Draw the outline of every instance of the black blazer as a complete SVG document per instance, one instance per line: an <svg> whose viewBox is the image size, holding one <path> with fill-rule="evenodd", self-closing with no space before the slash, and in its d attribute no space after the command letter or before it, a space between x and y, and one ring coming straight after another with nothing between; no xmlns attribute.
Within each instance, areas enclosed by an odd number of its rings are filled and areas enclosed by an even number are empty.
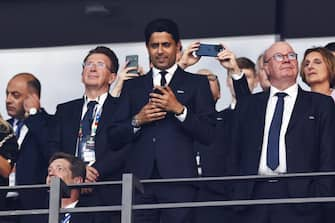
<svg viewBox="0 0 335 223"><path fill-rule="evenodd" d="M92 166L97 169L100 175L98 180L110 180L117 176L119 177L120 173L120 169L124 162L121 160L123 159L121 155L122 151L119 151L112 145L108 143L106 132L106 128L115 114L115 110L117 105L117 99L108 94L108 95L104 103L100 121L96 133L96 161ZM56 124L49 139L49 147L54 151L60 151L75 155L80 124L84 99L82 98L58 105L55 114Z"/></svg>
<svg viewBox="0 0 335 223"><path fill-rule="evenodd" d="M108 140L107 135L107 128L110 124L111 120L115 114L117 103L117 99L109 95L104 102L100 121L97 129L95 141L96 147L96 160L92 167L97 169L99 173L98 181L120 180L123 172L127 150L114 146L113 142ZM57 122L49 139L49 147L54 151L60 151L74 155L75 155L77 140L80 124L83 103L85 99L81 98L57 106L57 110L55 116ZM121 200L121 194L120 187L115 186L100 186L95 188L92 194L88 196L82 196L83 199L96 199L106 205L120 204Z"/></svg>
<svg viewBox="0 0 335 223"><path fill-rule="evenodd" d="M50 128L53 124L53 116L48 114L43 108L41 111L34 115L30 116L24 120L24 124L27 126L28 130L20 147L16 164L16 185L44 184L46 179L47 173L48 164L52 151L48 148L47 144L48 136ZM28 209L37 208L42 208L40 207L42 197L39 190L30 191L24 190L20 192L20 199L22 208ZM9 122L13 124L14 119L10 119ZM37 202L31 202L32 200Z"/></svg>
<svg viewBox="0 0 335 223"><path fill-rule="evenodd" d="M196 176L195 165L193 153L193 147L195 139L205 143L210 143L213 130L207 119L207 115L214 112L214 105L207 78L202 76L189 73L178 68L175 73L169 85L173 91L178 101L187 107L187 116L184 122L180 122L173 114L168 113L165 119L143 125L139 131L135 134L131 125L131 120L149 100L149 94L153 89L152 71L145 75L128 81L125 83L120 100L119 111L115 116L115 121L111 127L110 132L110 139L119 145L123 145L132 142L129 156L127 164L127 170L134 173L137 177L144 178L150 178L155 162L159 171L160 176L164 178L181 177L189 177Z"/></svg>
<svg viewBox="0 0 335 223"><path fill-rule="evenodd" d="M335 171L335 138L333 134L335 127L335 106L333 100L329 97L316 93L303 91L300 87L285 136L286 146L287 173L306 172ZM266 108L269 95L269 92L262 92L243 99L237 106L235 114L232 147L230 151L232 152L232 163L230 163L234 170L231 174L251 175L258 174L258 169L262 146L264 129ZM320 196L329 195L333 189L333 181L329 178L302 178L288 181L288 196L293 197ZM255 183L249 182L238 185L234 194L235 198L250 198Z"/></svg>

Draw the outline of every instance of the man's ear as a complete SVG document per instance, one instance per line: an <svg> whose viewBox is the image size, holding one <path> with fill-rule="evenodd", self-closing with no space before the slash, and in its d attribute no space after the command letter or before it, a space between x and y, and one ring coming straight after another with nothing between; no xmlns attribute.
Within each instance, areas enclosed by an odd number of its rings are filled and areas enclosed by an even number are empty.
<svg viewBox="0 0 335 223"><path fill-rule="evenodd" d="M108 82L110 86L113 82L114 82L117 76L117 74L115 73L111 73L110 77Z"/></svg>
<svg viewBox="0 0 335 223"><path fill-rule="evenodd" d="M178 51L181 53L182 52L181 45L182 47L181 41L178 41L177 44Z"/></svg>

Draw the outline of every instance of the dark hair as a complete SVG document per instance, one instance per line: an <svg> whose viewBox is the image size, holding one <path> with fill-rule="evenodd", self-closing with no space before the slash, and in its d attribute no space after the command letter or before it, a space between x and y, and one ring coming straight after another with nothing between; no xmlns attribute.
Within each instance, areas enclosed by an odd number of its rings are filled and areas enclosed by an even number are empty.
<svg viewBox="0 0 335 223"><path fill-rule="evenodd" d="M61 152L57 152L53 154L49 161L49 165L55 160L59 159L63 159L67 160L70 164L70 168L72 175L73 179L75 177L82 177L84 180L86 176L86 166L84 162L80 159L70 154L65 153Z"/></svg>
<svg viewBox="0 0 335 223"><path fill-rule="evenodd" d="M12 79L16 78L17 77L25 76L26 78L28 87L37 94L37 95L40 99L41 93L41 84L40 82L33 74L24 72L25 73L19 73L15 75L14 75Z"/></svg>
<svg viewBox="0 0 335 223"><path fill-rule="evenodd" d="M306 75L304 72L305 58L306 60L307 55L313 52L316 52L320 54L324 61L328 72L329 74L329 83L331 88L333 88L335 85L335 56L327 49L323 47L313 47L315 48L310 48L305 51L303 59L301 63L300 74L302 79L305 83L309 85L306 80Z"/></svg>
<svg viewBox="0 0 335 223"><path fill-rule="evenodd" d="M148 44L151 36L154 32L166 32L170 34L176 43L178 43L180 40L179 32L177 24L173 21L169 19L161 18L157 19L156 19L148 23L145 29L144 33L145 37L146 45Z"/></svg>
<svg viewBox="0 0 335 223"><path fill-rule="evenodd" d="M335 52L335 42L331 42L326 45L325 44L325 48L333 52Z"/></svg>
<svg viewBox="0 0 335 223"><path fill-rule="evenodd" d="M238 65L240 69L251 69L254 73L256 76L255 63L253 61L248 58L244 57L240 57L236 59L237 65Z"/></svg>
<svg viewBox="0 0 335 223"><path fill-rule="evenodd" d="M119 68L119 64L118 59L116 55L110 48L103 46L97 46L97 47L89 51L89 52L86 57L85 57L83 62L85 63L89 56L91 56L93 54L103 54L107 56L109 58L112 65L112 67L110 69L112 73L117 73L117 72Z"/></svg>

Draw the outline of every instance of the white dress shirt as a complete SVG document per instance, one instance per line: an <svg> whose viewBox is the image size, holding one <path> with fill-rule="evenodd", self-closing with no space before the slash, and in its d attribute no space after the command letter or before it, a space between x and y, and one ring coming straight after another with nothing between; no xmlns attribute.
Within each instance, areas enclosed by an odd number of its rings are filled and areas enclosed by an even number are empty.
<svg viewBox="0 0 335 223"><path fill-rule="evenodd" d="M287 129L291 116L297 96L298 92L298 86L299 85L295 84L283 91L280 91L271 85L270 90L270 95L267 104L265 120L264 134L261 155L258 173L261 175L275 175L287 172L286 155L286 146L285 137ZM274 95L278 92L284 92L288 94L284 99L284 106L282 123L280 132L279 143L279 166L274 170L270 169L267 165L267 149L269 130L278 98L278 97Z"/></svg>
<svg viewBox="0 0 335 223"><path fill-rule="evenodd" d="M95 101L98 103L95 105L94 114L93 112L94 116L93 117L95 118L97 114L98 110L100 113L100 109L102 112L102 108L105 101L108 95L108 92L107 92L103 94L94 99L89 99L85 94L84 99L84 103L82 109L82 113L81 118L82 120L87 110L87 104L91 101Z"/></svg>
<svg viewBox="0 0 335 223"><path fill-rule="evenodd" d="M170 82L173 77L174 74L178 67L177 63L176 65L175 63L173 66L165 70L167 73L165 76L166 81L166 85L169 85ZM153 78L153 85L156 86L160 86L161 80L161 75L159 72L163 71L158 69L154 67L152 68ZM175 115L175 116L179 121L183 122L186 118L187 113L187 109L184 105L184 110L182 114L178 115Z"/></svg>
<svg viewBox="0 0 335 223"><path fill-rule="evenodd" d="M81 120L82 120L87 110L87 104L91 101L96 101L97 103L95 106L93 115L94 119L92 120L96 120L96 118L97 114L102 113L102 109L105 101L109 93L110 92L107 92L103 94L94 99L89 99L85 94L84 97L84 103L82 109ZM78 147L79 139L77 139L76 151L75 155L78 156ZM92 122L92 128L90 129L94 130L93 125L95 125L95 121ZM91 135L95 136L95 131L93 134L91 131Z"/></svg>

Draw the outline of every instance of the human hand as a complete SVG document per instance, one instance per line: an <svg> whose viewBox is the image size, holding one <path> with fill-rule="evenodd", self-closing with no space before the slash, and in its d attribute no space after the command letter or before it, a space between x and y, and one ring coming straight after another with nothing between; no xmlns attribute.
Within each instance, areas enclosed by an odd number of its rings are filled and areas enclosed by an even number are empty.
<svg viewBox="0 0 335 223"><path fill-rule="evenodd" d="M229 74L236 73L240 73L241 71L237 64L236 58L235 54L226 47L221 43L221 44L224 48L225 49L220 52L219 51L217 58L220 64L225 68L226 68Z"/></svg>
<svg viewBox="0 0 335 223"><path fill-rule="evenodd" d="M32 108L36 108L34 109L39 110L40 108L40 100L36 93L29 93L26 98L25 98L23 103L24 109L26 113L29 113L29 110Z"/></svg>
<svg viewBox="0 0 335 223"><path fill-rule="evenodd" d="M199 49L200 43L201 42L195 41L197 42L192 42L184 51L178 63L179 66L183 69L185 69L190 66L193 65L199 61L201 57L199 56L195 56L194 53L195 52Z"/></svg>
<svg viewBox="0 0 335 223"><path fill-rule="evenodd" d="M156 93L154 93L154 92L150 94L151 100L150 98L151 103L157 107L163 109L161 110L172 112L176 114L180 114L183 111L184 107L177 99L174 93L169 86L163 87L159 86L155 86L155 90L156 88L162 94Z"/></svg>
<svg viewBox="0 0 335 223"><path fill-rule="evenodd" d="M163 119L166 115L166 111L162 111L164 110L155 106L151 101L144 105L140 111L135 117L138 122L138 123L140 126L144 124L152 122Z"/></svg>

